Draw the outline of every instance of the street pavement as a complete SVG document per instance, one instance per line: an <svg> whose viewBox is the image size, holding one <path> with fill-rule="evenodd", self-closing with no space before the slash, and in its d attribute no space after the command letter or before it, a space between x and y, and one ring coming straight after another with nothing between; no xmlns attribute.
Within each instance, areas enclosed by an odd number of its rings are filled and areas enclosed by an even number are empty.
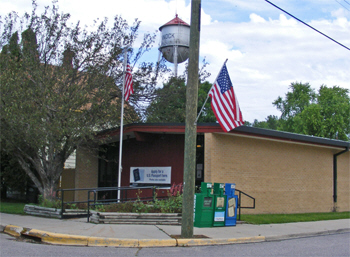
<svg viewBox="0 0 350 257"><path fill-rule="evenodd" d="M183 239L179 238L181 231L181 226L165 225L135 225L113 224L99 224L87 223L87 218L65 219L64 220L31 216L27 215L19 215L0 213L0 231L15 236L26 235L26 236L39 238L43 243L66 245L102 246L125 247L151 247L174 246L189 246L212 245L255 242L270 241L339 233L350 232L350 219L330 220L326 221L306 222L261 225L239 224L235 226L229 227L194 228L194 232L195 238L189 239Z"/></svg>

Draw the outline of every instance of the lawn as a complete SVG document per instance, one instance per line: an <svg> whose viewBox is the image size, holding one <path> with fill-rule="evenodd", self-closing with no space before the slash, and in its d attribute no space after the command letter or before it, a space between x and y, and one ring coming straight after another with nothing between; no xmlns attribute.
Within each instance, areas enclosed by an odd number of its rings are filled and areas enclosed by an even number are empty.
<svg viewBox="0 0 350 257"><path fill-rule="evenodd" d="M23 210L25 205L25 203L17 202L10 202L1 200L0 205L0 212L12 214L25 214Z"/></svg>
<svg viewBox="0 0 350 257"><path fill-rule="evenodd" d="M325 220L346 219L350 219L350 212L331 212L327 213L312 213L290 214L267 214L245 215L241 215L241 220L251 224L261 224L284 223L296 222L315 221Z"/></svg>

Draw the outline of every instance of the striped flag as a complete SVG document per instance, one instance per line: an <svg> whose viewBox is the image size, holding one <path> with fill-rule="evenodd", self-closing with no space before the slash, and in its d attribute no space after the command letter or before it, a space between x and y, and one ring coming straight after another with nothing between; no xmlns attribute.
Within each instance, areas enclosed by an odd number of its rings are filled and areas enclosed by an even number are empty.
<svg viewBox="0 0 350 257"><path fill-rule="evenodd" d="M124 97L125 101L128 101L130 95L134 93L133 90L133 84L131 70L130 65L128 64L126 69L125 80Z"/></svg>
<svg viewBox="0 0 350 257"><path fill-rule="evenodd" d="M227 132L235 128L244 124L243 117L236 97L234 91L227 69L226 64L225 63L220 72L209 93L209 95L211 98L211 106L216 117L223 130Z"/></svg>

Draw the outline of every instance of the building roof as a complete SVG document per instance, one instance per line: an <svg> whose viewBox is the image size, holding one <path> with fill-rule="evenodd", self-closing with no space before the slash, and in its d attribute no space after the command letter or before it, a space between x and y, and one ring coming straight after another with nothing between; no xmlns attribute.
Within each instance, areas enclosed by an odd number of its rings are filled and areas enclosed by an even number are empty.
<svg viewBox="0 0 350 257"><path fill-rule="evenodd" d="M160 27L159 28L160 31L163 27L171 25L181 25L190 27L191 26L179 18L177 14L176 13L176 17L170 21Z"/></svg>
<svg viewBox="0 0 350 257"><path fill-rule="evenodd" d="M332 139L318 137L274 130L243 126L238 127L227 133L224 132L218 123L199 123L197 126L197 134L214 133L220 133L224 134L251 137L269 140L274 140L295 143L309 144L330 147L350 149L350 142ZM166 134L185 134L185 123L132 123L124 126L124 139L128 137L137 137L137 133ZM109 138L109 141L118 142L120 133L119 127L99 132L99 138Z"/></svg>

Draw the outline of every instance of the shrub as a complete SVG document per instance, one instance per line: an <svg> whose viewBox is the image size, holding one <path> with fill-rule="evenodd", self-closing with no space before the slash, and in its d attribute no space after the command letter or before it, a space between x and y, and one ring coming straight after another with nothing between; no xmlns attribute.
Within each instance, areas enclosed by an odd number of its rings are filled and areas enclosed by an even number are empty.
<svg viewBox="0 0 350 257"><path fill-rule="evenodd" d="M139 189L137 195L136 193L137 198L135 202L133 203L133 207L132 212L141 213L146 213L148 212L148 208L147 204L145 204L142 200L141 202L140 196L142 193L141 189L140 191Z"/></svg>
<svg viewBox="0 0 350 257"><path fill-rule="evenodd" d="M107 211L106 210L105 207L106 206L102 204L97 202L96 205L95 205L91 208L96 211L103 212Z"/></svg>
<svg viewBox="0 0 350 257"><path fill-rule="evenodd" d="M39 205L40 206L50 208L54 208L58 209L61 208L61 201L57 200L54 200L44 199L42 195L39 195L38 199Z"/></svg>
<svg viewBox="0 0 350 257"><path fill-rule="evenodd" d="M153 207L163 213L178 213L182 211L182 203L183 199L182 190L182 184L181 184L177 186L173 185L171 189L169 190L168 195L168 199L161 200L155 199L154 202Z"/></svg>

